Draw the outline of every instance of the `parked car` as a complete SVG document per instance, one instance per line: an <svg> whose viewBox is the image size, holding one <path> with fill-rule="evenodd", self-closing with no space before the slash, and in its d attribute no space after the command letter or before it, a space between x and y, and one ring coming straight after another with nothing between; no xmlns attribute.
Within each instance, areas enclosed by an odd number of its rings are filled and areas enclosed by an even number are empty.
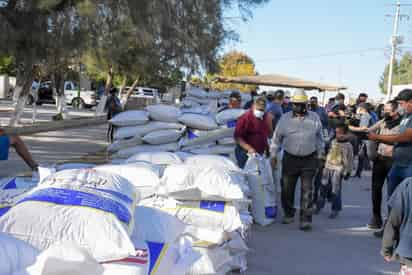
<svg viewBox="0 0 412 275"><path fill-rule="evenodd" d="M96 91L88 91L83 89L79 89L75 83L71 81L66 81L64 84L64 89L65 101L67 105L72 105L74 109L82 109L87 107L91 107L97 105L96 96ZM37 105L48 104L56 104L56 95L52 86L52 81L46 81L41 83L38 92L38 98L36 102ZM31 105L35 102L34 91L28 97L27 105Z"/></svg>
<svg viewBox="0 0 412 275"><path fill-rule="evenodd" d="M157 103L158 102L160 101L159 93L157 89L153 88L143 87L136 87L133 94L132 93L131 98L140 98L155 99ZM131 87L125 87L125 91L129 91L127 90Z"/></svg>

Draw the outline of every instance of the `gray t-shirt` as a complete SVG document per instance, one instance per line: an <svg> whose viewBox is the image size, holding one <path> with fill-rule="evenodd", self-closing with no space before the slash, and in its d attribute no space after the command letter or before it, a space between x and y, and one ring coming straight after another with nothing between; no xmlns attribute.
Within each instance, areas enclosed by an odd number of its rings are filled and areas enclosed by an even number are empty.
<svg viewBox="0 0 412 275"><path fill-rule="evenodd" d="M412 166L412 141L408 142L399 143L395 144L393 156L394 161L394 165L402 166L405 167ZM412 114L408 114L408 115L404 117L401 123L400 128L400 134L404 133L407 129L412 128Z"/></svg>
<svg viewBox="0 0 412 275"><path fill-rule="evenodd" d="M370 127L371 119L371 115L368 113L364 113L363 115L362 113L360 120L360 125L358 126L363 127Z"/></svg>

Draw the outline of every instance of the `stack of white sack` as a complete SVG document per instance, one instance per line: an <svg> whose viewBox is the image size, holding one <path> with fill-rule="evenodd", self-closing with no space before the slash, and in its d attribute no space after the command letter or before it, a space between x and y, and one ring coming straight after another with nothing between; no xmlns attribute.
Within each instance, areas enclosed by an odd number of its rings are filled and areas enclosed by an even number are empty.
<svg viewBox="0 0 412 275"><path fill-rule="evenodd" d="M207 92L198 88L192 88L188 92L180 107L159 104L146 107L146 111L127 111L116 116L110 121L116 128L113 144L109 145L108 150L116 161L128 158L137 153L164 151L175 152L180 151L192 154L213 154L228 157L235 161L234 147L235 148L234 132L238 118L246 112L242 109L229 109L219 112L217 106L220 99L229 97L226 93L216 92Z"/></svg>
<svg viewBox="0 0 412 275"><path fill-rule="evenodd" d="M153 274L162 275L181 275L187 273L193 263L199 259L200 255L191 248L190 241L182 236L178 241L171 243L161 243L145 241L134 242L135 248L133 255L116 260L101 262L92 256L90 251L73 242L67 242L57 243L40 252L40 251L20 240L15 239L7 235L0 235L0 254L4 256L0 260L0 274L15 275L65 275L70 274L105 275L149 275Z"/></svg>
<svg viewBox="0 0 412 275"><path fill-rule="evenodd" d="M142 152L167 151L176 151L178 148L178 141L185 131L185 126L178 123L178 119L181 115L180 110L174 106L162 105L147 106L146 111L127 111L119 114L113 118L110 122L115 127L114 142L108 147L108 151L116 156L114 158L125 159L137 153Z"/></svg>
<svg viewBox="0 0 412 275"><path fill-rule="evenodd" d="M130 238L134 224L134 212L138 197L134 188L126 179L115 175L90 169L81 170L67 170L55 173L45 178L39 185L23 195L0 217L0 231L26 242L38 250L42 251L57 243L69 242L85 248L96 261L108 261L121 259L127 257L135 252L134 246Z"/></svg>
<svg viewBox="0 0 412 275"><path fill-rule="evenodd" d="M139 192L144 197L152 197L154 188L159 184L160 166L141 161L122 165L109 165L97 166L92 169L70 170L52 173L30 192L14 201L13 206L6 211L0 221L0 232L7 233L7 244L0 234L0 256L4 247L10 250L9 239L13 240L14 249L8 255L13 255L13 261L6 259L8 264L0 267L8 271L0 274L29 275L89 274L110 275L148 275L152 274L165 275L174 274L179 275L186 274L201 255L192 248L192 241L186 237L186 226L177 218L162 211L151 208L137 207ZM2 184L13 188L15 179ZM148 156L140 155L141 159L149 160ZM157 154L158 162L161 157ZM152 156L153 162L157 158Z"/></svg>
<svg viewBox="0 0 412 275"><path fill-rule="evenodd" d="M191 156L186 159L185 164L174 164L167 167L161 180L156 196L141 201L138 207L152 208L160 210L177 218L185 224L185 233L190 236L195 250L202 255L187 274L224 274L233 269L239 269L243 271L247 269L246 256L248 249L244 240L253 220L248 211L249 202L246 195L249 191L246 180L241 170L227 158L216 156Z"/></svg>

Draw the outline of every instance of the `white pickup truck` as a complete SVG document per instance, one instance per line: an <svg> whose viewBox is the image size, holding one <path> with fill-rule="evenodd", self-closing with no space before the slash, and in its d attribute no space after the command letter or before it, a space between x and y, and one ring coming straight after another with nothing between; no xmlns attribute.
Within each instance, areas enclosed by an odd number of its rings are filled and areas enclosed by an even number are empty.
<svg viewBox="0 0 412 275"><path fill-rule="evenodd" d="M86 107L91 107L97 105L96 95L96 91L88 91L83 89L79 89L74 83L70 81L66 81L64 85L64 91L66 104L71 105L76 109L82 109Z"/></svg>
<svg viewBox="0 0 412 275"><path fill-rule="evenodd" d="M79 89L75 83L71 81L66 81L64 84L64 89L65 101L67 105L72 105L74 109L82 109L86 107L91 107L97 105L96 95L96 91L88 91L83 89ZM35 100L35 91L38 84L33 84L32 91L28 99L27 104L32 105L35 101L37 105L48 104L56 104L56 95L52 86L52 81L45 81L40 83L40 85L38 88L37 100Z"/></svg>

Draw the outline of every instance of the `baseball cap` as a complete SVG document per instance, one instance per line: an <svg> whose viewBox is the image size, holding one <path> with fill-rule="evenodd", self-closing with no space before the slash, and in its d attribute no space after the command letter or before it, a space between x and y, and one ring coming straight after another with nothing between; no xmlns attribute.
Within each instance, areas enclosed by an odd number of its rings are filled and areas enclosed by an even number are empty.
<svg viewBox="0 0 412 275"><path fill-rule="evenodd" d="M241 100L241 96L239 92L235 91L230 94L230 98L237 99L237 100Z"/></svg>
<svg viewBox="0 0 412 275"><path fill-rule="evenodd" d="M395 99L397 101L407 101L412 100L412 90L410 89L405 89L404 91L403 89Z"/></svg>

